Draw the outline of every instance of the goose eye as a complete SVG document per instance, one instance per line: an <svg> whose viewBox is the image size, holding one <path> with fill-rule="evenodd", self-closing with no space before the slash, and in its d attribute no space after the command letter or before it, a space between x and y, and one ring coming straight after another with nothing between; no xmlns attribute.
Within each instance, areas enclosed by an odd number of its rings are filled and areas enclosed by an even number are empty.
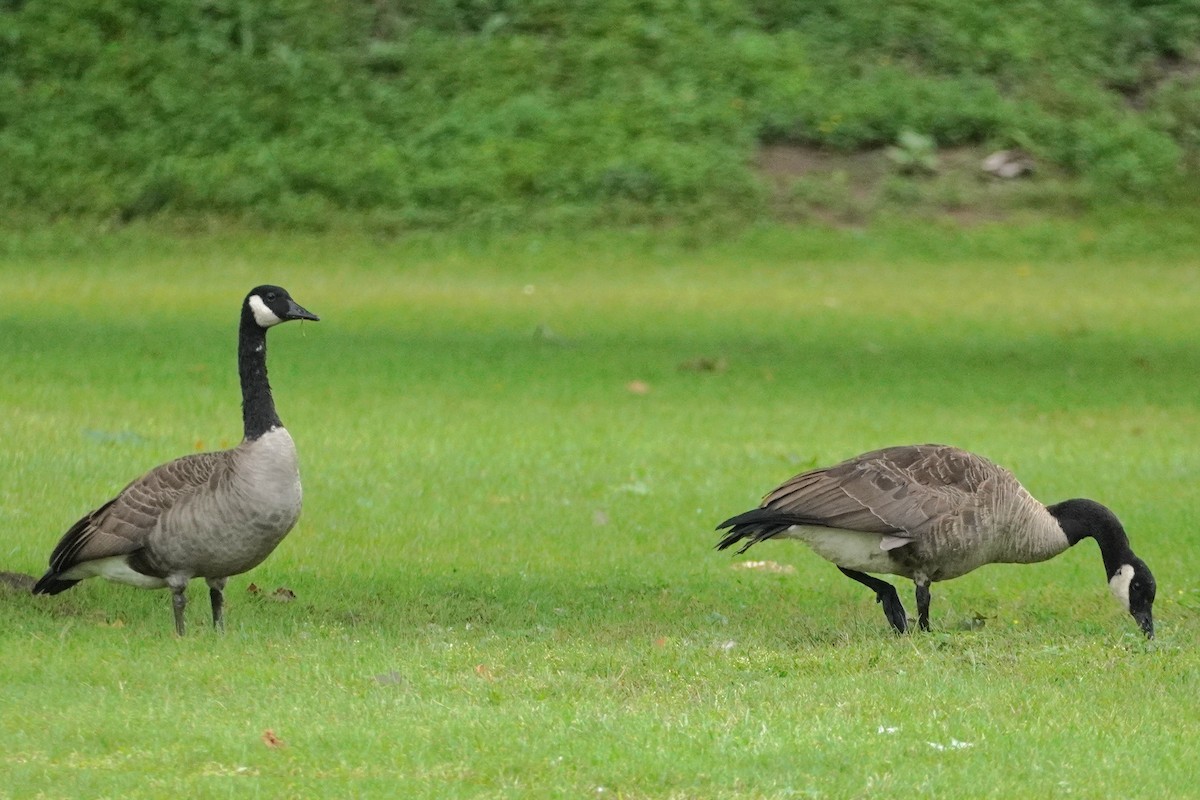
<svg viewBox="0 0 1200 800"><path fill-rule="evenodd" d="M276 294L273 292L269 292L265 298L269 301L274 301L276 298Z"/></svg>

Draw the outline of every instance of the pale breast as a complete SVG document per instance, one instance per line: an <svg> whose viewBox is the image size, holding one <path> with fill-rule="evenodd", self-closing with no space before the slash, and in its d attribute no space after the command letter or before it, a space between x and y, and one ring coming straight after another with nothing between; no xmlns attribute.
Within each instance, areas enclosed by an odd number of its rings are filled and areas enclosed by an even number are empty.
<svg viewBox="0 0 1200 800"><path fill-rule="evenodd" d="M998 507L997 527L1004 527L1004 534L996 537L992 549L992 561L1000 563L1033 563L1046 560L1068 549L1070 544L1060 525L1044 506L1030 495L1023 487L1019 487L1006 504Z"/></svg>
<svg viewBox="0 0 1200 800"><path fill-rule="evenodd" d="M937 580L945 580L963 575L985 564L998 563L1029 563L1043 561L1060 553L1068 547L1066 537L1052 516L1019 484L1014 480L997 485L987 500L968 505L942 519L919 541L912 544L910 557L928 575Z"/></svg>
<svg viewBox="0 0 1200 800"><path fill-rule="evenodd" d="M300 514L302 497L296 452L293 440L285 429L278 428L251 442L244 442L229 453L231 463L214 484L178 503L162 516L150 537L149 544L154 562L166 572L201 577L222 577L247 571L262 562L294 526Z"/></svg>

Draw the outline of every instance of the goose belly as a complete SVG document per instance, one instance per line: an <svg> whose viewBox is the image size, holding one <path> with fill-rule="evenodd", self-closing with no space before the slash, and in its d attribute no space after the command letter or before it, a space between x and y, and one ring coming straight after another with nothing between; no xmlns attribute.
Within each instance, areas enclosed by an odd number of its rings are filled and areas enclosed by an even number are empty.
<svg viewBox="0 0 1200 800"><path fill-rule="evenodd" d="M897 543L896 538L869 532L814 526L792 526L778 536L802 540L815 552L823 558L841 567L858 571L892 574L911 577L909 568L904 563L893 556L893 549L885 549L883 545L888 544L894 548Z"/></svg>
<svg viewBox="0 0 1200 800"><path fill-rule="evenodd" d="M160 570L169 574L183 574L192 577L224 577L248 571L265 560L293 527L299 516L299 504L295 506L270 509L257 509L251 513L230 513L217 516L205 515L203 520L189 519L184 514L160 527L161 534L151 539L152 558Z"/></svg>

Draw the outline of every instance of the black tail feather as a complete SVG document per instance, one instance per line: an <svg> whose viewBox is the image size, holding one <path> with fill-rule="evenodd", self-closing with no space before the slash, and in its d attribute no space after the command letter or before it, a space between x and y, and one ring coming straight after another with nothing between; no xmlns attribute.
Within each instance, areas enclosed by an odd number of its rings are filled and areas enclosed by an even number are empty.
<svg viewBox="0 0 1200 800"><path fill-rule="evenodd" d="M49 571L40 578L31 590L34 595L39 594L54 595L63 592L75 585L79 580L62 579L58 574L52 570Z"/></svg>
<svg viewBox="0 0 1200 800"><path fill-rule="evenodd" d="M823 523L796 514L782 513L776 510L767 508L756 508L728 519L717 526L717 530L730 529L717 545L716 549L723 550L744 539L748 540L737 553L742 554L753 545L782 533L794 525L810 525Z"/></svg>

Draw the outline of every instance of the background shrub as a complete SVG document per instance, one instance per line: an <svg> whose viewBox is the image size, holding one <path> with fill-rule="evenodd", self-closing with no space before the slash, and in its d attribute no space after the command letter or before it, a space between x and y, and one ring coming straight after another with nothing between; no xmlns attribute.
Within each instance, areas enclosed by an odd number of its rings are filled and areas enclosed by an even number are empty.
<svg viewBox="0 0 1200 800"><path fill-rule="evenodd" d="M541 206L673 208L732 205L756 211L765 194L751 164L760 143L785 142L848 151L891 145L903 129L931 136L939 146L1016 143L1096 187L1148 193L1194 163L1200 143L1196 76L1200 67L1200 0L971 4L948 0L784 0L607 1L383 0L337 4L303 0L58 0L7 0L0 13L0 205L58 213L114 214L129 219L163 210L252 213L278 220L315 218L329 211L383 210L432 221Z"/></svg>

